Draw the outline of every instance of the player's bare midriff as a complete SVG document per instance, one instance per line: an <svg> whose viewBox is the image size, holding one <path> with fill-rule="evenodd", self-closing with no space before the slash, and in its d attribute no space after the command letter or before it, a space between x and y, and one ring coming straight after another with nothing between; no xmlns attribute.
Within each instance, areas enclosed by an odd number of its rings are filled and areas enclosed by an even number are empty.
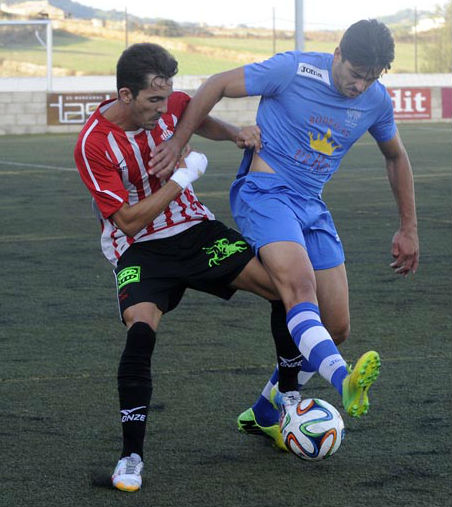
<svg viewBox="0 0 452 507"><path fill-rule="evenodd" d="M258 172L271 173L275 173L275 172L256 152L253 154L253 158L250 167L249 172Z"/></svg>

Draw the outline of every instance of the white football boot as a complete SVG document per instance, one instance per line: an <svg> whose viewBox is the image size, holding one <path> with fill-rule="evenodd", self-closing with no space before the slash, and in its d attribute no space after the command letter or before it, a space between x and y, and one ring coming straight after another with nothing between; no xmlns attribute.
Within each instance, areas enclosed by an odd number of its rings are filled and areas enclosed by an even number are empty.
<svg viewBox="0 0 452 507"><path fill-rule="evenodd" d="M119 460L113 473L112 478L113 486L121 491L132 492L138 491L141 487L142 483L141 472L144 465L139 454L133 453L132 454Z"/></svg>

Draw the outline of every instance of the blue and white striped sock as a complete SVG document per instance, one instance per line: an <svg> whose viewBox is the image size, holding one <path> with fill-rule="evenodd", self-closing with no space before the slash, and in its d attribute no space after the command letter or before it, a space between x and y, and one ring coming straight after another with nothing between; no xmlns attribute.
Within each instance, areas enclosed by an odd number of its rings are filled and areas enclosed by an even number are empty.
<svg viewBox="0 0 452 507"><path fill-rule="evenodd" d="M298 389L301 390L308 382L314 375L316 373L316 369L303 357L303 358L300 370L298 374Z"/></svg>
<svg viewBox="0 0 452 507"><path fill-rule="evenodd" d="M298 304L291 308L287 314L287 327L300 351L310 364L320 375L334 386L338 392L342 395L342 383L344 379L348 374L346 364L335 344L328 332L321 322L319 309L317 305L307 302L303 302Z"/></svg>
<svg viewBox="0 0 452 507"><path fill-rule="evenodd" d="M252 407L256 418L256 422L262 426L271 426L278 423L279 417L279 411L270 403L270 394L273 387L278 381L278 370L276 367L271 378L267 383L259 397Z"/></svg>
<svg viewBox="0 0 452 507"><path fill-rule="evenodd" d="M348 374L346 364L329 334L321 322L319 308L315 305L307 302L298 304L289 311L287 317L288 328L294 340L304 357L298 377L299 388L303 387L317 371L329 382L342 394L342 383L344 378ZM278 381L278 369L276 368L258 399L252 407L258 423L263 426L270 426L277 423L279 418L279 413L270 402L270 391Z"/></svg>

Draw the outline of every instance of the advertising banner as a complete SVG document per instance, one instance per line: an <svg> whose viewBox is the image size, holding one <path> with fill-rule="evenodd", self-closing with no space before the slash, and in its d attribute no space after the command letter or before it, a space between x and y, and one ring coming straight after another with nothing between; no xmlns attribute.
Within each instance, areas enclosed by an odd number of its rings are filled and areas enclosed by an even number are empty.
<svg viewBox="0 0 452 507"><path fill-rule="evenodd" d="M452 119L452 87L445 87L441 89L442 107L442 118L445 119Z"/></svg>
<svg viewBox="0 0 452 507"><path fill-rule="evenodd" d="M394 112L394 116L396 120L408 120L431 119L432 115L431 100L431 88L407 88L388 88L389 95L391 96Z"/></svg>
<svg viewBox="0 0 452 507"><path fill-rule="evenodd" d="M83 125L101 102L117 95L113 93L49 93L47 96L47 125L74 125L78 124Z"/></svg>

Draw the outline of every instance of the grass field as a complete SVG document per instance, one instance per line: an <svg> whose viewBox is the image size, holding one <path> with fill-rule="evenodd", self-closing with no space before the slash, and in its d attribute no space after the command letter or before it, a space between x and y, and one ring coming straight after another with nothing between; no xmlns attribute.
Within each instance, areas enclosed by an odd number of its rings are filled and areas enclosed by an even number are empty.
<svg viewBox="0 0 452 507"><path fill-rule="evenodd" d="M241 38L227 38L215 37L209 38L182 37L176 38L158 39L158 42L168 48L179 61L179 74L204 75L224 71L243 64L265 59L273 54L273 43L271 39ZM124 41L120 39L112 40L104 38L86 37L55 29L54 38L53 64L55 69L62 68L89 75L96 74L114 74L118 55L124 48ZM43 66L42 72L45 76L46 52L33 37L25 41L19 40L14 43L0 45L0 59L18 62L27 62ZM414 46L411 42L397 42L395 59L391 72L415 72ZM331 42L306 39L305 51L333 52L338 41ZM294 49L294 40L276 40L275 51L280 52ZM423 46L419 42L419 68L421 67L423 55ZM131 32L130 43L137 42Z"/></svg>
<svg viewBox="0 0 452 507"><path fill-rule="evenodd" d="M350 153L324 195L331 208L347 254L352 316L352 337L341 347L345 359L352 361L369 348L381 352L383 373L371 391L371 413L359 421L344 416L348 435L337 455L323 462L307 463L273 449L266 440L237 433L235 416L253 402L274 367L273 346L269 331L269 305L253 296L240 292L229 303L190 290L179 307L163 319L153 360L154 392L145 455L144 487L134 496L113 490L108 480L119 454L121 443L115 372L125 336L117 314L112 268L100 254L98 226L91 213L90 199L73 168L74 135L0 137L2 276L1 281L0 373L1 507L117 507L128 506L183 507L448 507L451 500L451 161L450 124L409 125L400 128L414 166L421 242L421 265L414 278L400 279L390 271L390 242L398 221L379 151L367 136ZM193 145L209 154L209 171L196 185L198 193L220 219L232 225L228 204L228 188L241 155L231 144L194 140ZM332 387L316 376L308 386L304 394L323 398L339 407L340 400Z"/></svg>

